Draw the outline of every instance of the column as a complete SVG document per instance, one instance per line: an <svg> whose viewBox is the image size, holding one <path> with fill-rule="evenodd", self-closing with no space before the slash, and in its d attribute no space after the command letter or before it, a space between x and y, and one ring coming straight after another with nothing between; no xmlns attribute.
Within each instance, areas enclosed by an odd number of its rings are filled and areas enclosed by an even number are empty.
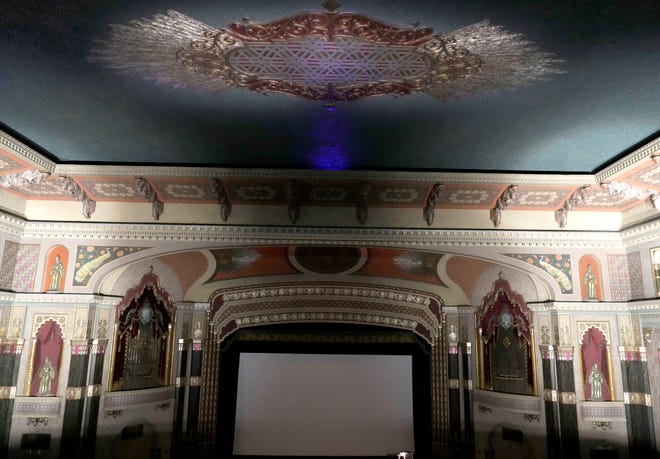
<svg viewBox="0 0 660 459"><path fill-rule="evenodd" d="M102 383L102 377L105 353L107 346L107 339L94 339L91 344L88 369L86 397L87 396L83 421L83 451L90 455L94 454L95 449Z"/></svg>
<svg viewBox="0 0 660 459"><path fill-rule="evenodd" d="M190 355L190 374L189 379L186 428L186 438L190 440L196 440L198 435L200 407L202 377L202 363L203 359L202 344L202 340L198 339L193 339Z"/></svg>
<svg viewBox="0 0 660 459"><path fill-rule="evenodd" d="M543 393L546 421L546 432L548 457L552 458L557 457L561 457L560 441L559 412L555 347L551 345L541 345L540 350L542 362Z"/></svg>
<svg viewBox="0 0 660 459"><path fill-rule="evenodd" d="M69 371L66 393L60 451L60 457L77 458L81 452L80 448L83 422L85 386L87 379L89 342L86 340L71 340L71 351Z"/></svg>
<svg viewBox="0 0 660 459"><path fill-rule="evenodd" d="M473 377L472 346L470 342L462 343L460 347L462 355L463 399L463 418L464 422L463 426L465 443L474 447L474 430L473 407Z"/></svg>
<svg viewBox="0 0 660 459"><path fill-rule="evenodd" d="M448 385L449 417L449 421L450 439L452 447L455 448L459 446L461 441L461 400L458 346L456 343L450 343L447 358Z"/></svg>
<svg viewBox="0 0 660 459"><path fill-rule="evenodd" d="M646 351L646 347L628 347L620 346L619 350L622 372L625 410L628 429L629 457L657 457L653 418Z"/></svg>
<svg viewBox="0 0 660 459"><path fill-rule="evenodd" d="M563 345L557 347L556 358L556 370L557 378L558 398L561 456L563 458L573 458L580 450L575 387L573 353L574 355L573 346L567 346Z"/></svg>
<svg viewBox="0 0 660 459"><path fill-rule="evenodd" d="M0 457L9 457L8 452L13 410L16 391L16 384L18 375L20 360L24 342L23 339L0 339L0 446Z"/></svg>
<svg viewBox="0 0 660 459"><path fill-rule="evenodd" d="M176 444L184 438L184 432L183 428L185 415L186 401L187 376L188 372L188 355L190 344L188 339L178 339L177 354L176 358L177 366L175 370L175 398L174 413L173 440Z"/></svg>

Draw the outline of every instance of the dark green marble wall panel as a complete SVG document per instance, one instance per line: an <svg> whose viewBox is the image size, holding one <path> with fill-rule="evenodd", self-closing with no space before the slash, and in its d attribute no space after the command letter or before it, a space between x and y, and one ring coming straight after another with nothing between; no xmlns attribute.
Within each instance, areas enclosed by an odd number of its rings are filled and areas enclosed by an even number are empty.
<svg viewBox="0 0 660 459"><path fill-rule="evenodd" d="M575 392L574 372L573 365L573 361L560 360L556 360L557 378L557 390L560 392Z"/></svg>
<svg viewBox="0 0 660 459"><path fill-rule="evenodd" d="M18 355L11 353L0 353L0 386L4 387L11 386L15 385L14 380L14 375L16 363L16 359L20 359L20 354Z"/></svg>
<svg viewBox="0 0 660 459"><path fill-rule="evenodd" d="M100 397L89 397L85 406L85 421L83 427L83 438L82 445L83 457L85 453L94 454L96 443L96 437L98 421L98 417L100 404Z"/></svg>
<svg viewBox="0 0 660 459"><path fill-rule="evenodd" d="M188 405L188 411L186 427L186 436L191 439L196 438L198 430L199 406L201 391L199 386L194 386L189 388Z"/></svg>
<svg viewBox="0 0 660 459"><path fill-rule="evenodd" d="M577 409L575 404L565 404L559 403L560 428L561 446L561 450L562 458L567 459L578 457L580 451L578 427L577 416Z"/></svg>
<svg viewBox="0 0 660 459"><path fill-rule="evenodd" d="M191 352L191 376L200 376L202 371L202 354L203 354L201 350L198 350Z"/></svg>
<svg viewBox="0 0 660 459"><path fill-rule="evenodd" d="M63 423L60 450L60 457L65 458L77 458L80 452L81 434L84 400L82 399L66 400L63 419Z"/></svg>
<svg viewBox="0 0 660 459"><path fill-rule="evenodd" d="M652 408L642 405L637 405L625 404L628 428L629 454L631 458L646 458L657 457Z"/></svg>
<svg viewBox="0 0 660 459"><path fill-rule="evenodd" d="M542 359L543 388L548 389L556 389L553 387L552 378L551 367L554 363L554 360L546 359Z"/></svg>
<svg viewBox="0 0 660 459"><path fill-rule="evenodd" d="M91 379L90 383L95 385L102 384L102 379L104 360L105 354L95 354L93 371L91 371Z"/></svg>
<svg viewBox="0 0 660 459"><path fill-rule="evenodd" d="M88 357L86 354L81 354L77 355L71 355L67 387L81 387L86 385L87 379Z"/></svg>
<svg viewBox="0 0 660 459"><path fill-rule="evenodd" d="M474 446L474 430L473 407L473 391L471 390L472 384L471 369L472 361L471 354L468 354L464 347L462 357L463 373L462 371L463 381L463 407L464 429L464 440L468 443ZM470 383L470 387L466 386Z"/></svg>
<svg viewBox="0 0 660 459"><path fill-rule="evenodd" d="M12 419L12 415L14 403L14 399L0 399L0 457L9 457L8 451Z"/></svg>
<svg viewBox="0 0 660 459"><path fill-rule="evenodd" d="M623 383L624 392L643 393L650 393L650 389L648 379L648 373L647 362L634 360L632 361L622 361Z"/></svg>
<svg viewBox="0 0 660 459"><path fill-rule="evenodd" d="M546 400L544 402L545 407L546 427L546 434L548 457L551 458L559 458L561 454L559 430L559 410L558 403Z"/></svg>

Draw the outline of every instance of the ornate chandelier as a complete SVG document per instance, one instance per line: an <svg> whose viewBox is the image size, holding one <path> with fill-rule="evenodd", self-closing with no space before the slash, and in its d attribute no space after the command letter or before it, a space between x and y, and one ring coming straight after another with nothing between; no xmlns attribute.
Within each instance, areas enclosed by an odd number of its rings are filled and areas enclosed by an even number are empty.
<svg viewBox="0 0 660 459"><path fill-rule="evenodd" d="M207 92L216 92L235 87L243 87L255 91L285 93L332 105L336 102L351 101L374 95L405 95L417 92L429 94L441 100L445 100L529 84L560 72L554 65L559 62L550 54L539 50L521 35L510 33L485 21L465 27L449 34L435 33L429 28L403 28L388 24L359 13L336 11L340 2L327 0L322 3L326 11L302 12L268 23L257 24L245 19L243 23L233 23L226 29L217 29L175 11L157 15L150 19L135 20L128 25L112 25L112 36L98 49L93 50L90 60L129 74L134 74L160 83Z"/></svg>

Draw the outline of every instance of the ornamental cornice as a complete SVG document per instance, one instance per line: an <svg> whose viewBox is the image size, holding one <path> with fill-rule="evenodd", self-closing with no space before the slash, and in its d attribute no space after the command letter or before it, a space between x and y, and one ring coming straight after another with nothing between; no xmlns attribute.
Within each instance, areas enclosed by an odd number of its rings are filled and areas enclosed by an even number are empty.
<svg viewBox="0 0 660 459"><path fill-rule="evenodd" d="M21 159L33 165L46 170L52 173L56 166L54 162L47 159L42 155L31 148L20 142L1 130L0 131L0 144L6 148Z"/></svg>
<svg viewBox="0 0 660 459"><path fill-rule="evenodd" d="M0 234L7 235L13 235L18 237L22 237L25 231L26 225L25 221L7 214L1 213L0 211Z"/></svg>
<svg viewBox="0 0 660 459"><path fill-rule="evenodd" d="M54 294L32 293L24 293L2 292L0 295L0 303L28 303L31 305L42 304L53 304L57 305L68 304L80 305L87 304L114 306L120 302L122 298L120 297L105 296L93 294L64 294L60 293Z"/></svg>
<svg viewBox="0 0 660 459"><path fill-rule="evenodd" d="M621 233L621 239L626 247L638 245L650 242L660 242L660 219L656 219L656 220L623 230Z"/></svg>
<svg viewBox="0 0 660 459"><path fill-rule="evenodd" d="M318 285L311 286L305 285L287 285L268 288L255 289L251 288L240 291L224 293L222 297L224 303L242 301L251 301L272 298L310 296L317 298L321 296L362 298L369 299L394 301L400 303L406 303L418 306L429 306L431 297L419 293L397 290L386 290L382 287L373 288L364 286Z"/></svg>
<svg viewBox="0 0 660 459"><path fill-rule="evenodd" d="M364 171L328 171L306 170L266 169L217 168L209 167L143 166L102 165L56 164L53 173L57 175L74 177L79 176L128 177L133 178L138 176L144 177L203 178L236 179L299 180L310 180L314 181L325 180L382 182L386 181L399 182L498 184L511 183L533 185L545 184L559 186L578 186L588 184L596 184L593 174L532 174L433 172Z"/></svg>
<svg viewBox="0 0 660 459"><path fill-rule="evenodd" d="M102 223L69 223L27 222L22 236L26 238L49 239L89 239L145 241L170 241L200 243L295 244L311 243L329 245L348 245L438 247L487 247L600 248L623 249L620 233L609 232L518 231L417 229L284 227L197 225L112 224Z"/></svg>
<svg viewBox="0 0 660 459"><path fill-rule="evenodd" d="M630 167L635 165L639 162L649 158L660 153L660 137L648 143L602 170L595 174L594 176L596 183L601 183L605 182L610 178Z"/></svg>
<svg viewBox="0 0 660 459"><path fill-rule="evenodd" d="M564 312L573 313L577 312L598 313L606 312L615 313L619 312L630 313L631 309L631 303L625 302L547 302L545 303L528 303L527 305L529 309L536 313L539 312L553 312L560 313Z"/></svg>

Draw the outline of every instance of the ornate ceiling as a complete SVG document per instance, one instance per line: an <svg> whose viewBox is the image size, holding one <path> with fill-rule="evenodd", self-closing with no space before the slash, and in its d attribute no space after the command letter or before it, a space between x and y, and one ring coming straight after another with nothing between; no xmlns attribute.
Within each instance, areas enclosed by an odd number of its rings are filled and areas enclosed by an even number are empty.
<svg viewBox="0 0 660 459"><path fill-rule="evenodd" d="M0 123L0 179L2 208L29 219L48 220L146 221L224 223L472 228L591 229L596 221L600 228L617 230L635 221L654 217L660 185L658 126L659 75L657 69L660 32L652 18L660 11L657 2L633 1L622 7L610 4L533 1L516 6L508 2L345 1L340 7L303 0L262 1L70 2L62 9L50 1L5 1L0 4ZM56 216L47 210L50 202L67 203Z"/></svg>

